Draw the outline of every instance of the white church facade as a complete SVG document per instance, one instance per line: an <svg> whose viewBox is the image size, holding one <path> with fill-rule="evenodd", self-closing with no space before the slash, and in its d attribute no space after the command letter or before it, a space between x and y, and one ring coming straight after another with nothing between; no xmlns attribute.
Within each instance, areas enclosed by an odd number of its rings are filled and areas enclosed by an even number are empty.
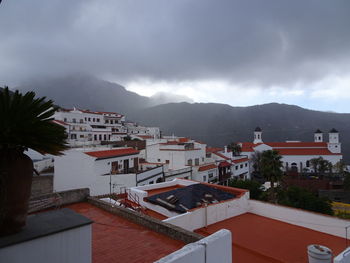
<svg viewBox="0 0 350 263"><path fill-rule="evenodd" d="M250 159L255 152L262 152L268 150L277 150L282 157L283 166L285 171L293 170L298 172L307 171L312 171L310 160L312 159L321 157L334 165L342 160L341 145L339 138L339 132L333 128L329 133L328 142L324 141L324 135L322 131L318 130L314 133L314 141L312 142L291 141L281 142L264 142L262 136L262 128L257 127L254 132L254 138L253 142L245 142L239 143L242 149L241 155L246 155Z"/></svg>

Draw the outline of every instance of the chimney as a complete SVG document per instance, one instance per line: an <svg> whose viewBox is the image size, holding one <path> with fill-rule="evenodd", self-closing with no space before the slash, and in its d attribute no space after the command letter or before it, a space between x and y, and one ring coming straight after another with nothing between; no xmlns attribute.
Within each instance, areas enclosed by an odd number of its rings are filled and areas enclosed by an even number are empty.
<svg viewBox="0 0 350 263"><path fill-rule="evenodd" d="M332 263L332 250L324 246L315 244L312 244L307 247L308 258L308 262L311 263Z"/></svg>

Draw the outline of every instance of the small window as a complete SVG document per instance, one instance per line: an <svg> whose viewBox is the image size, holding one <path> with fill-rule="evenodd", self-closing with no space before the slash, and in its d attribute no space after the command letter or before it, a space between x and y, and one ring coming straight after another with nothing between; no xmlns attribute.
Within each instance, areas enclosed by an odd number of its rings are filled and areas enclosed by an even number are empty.
<svg viewBox="0 0 350 263"><path fill-rule="evenodd" d="M248 163L245 163L245 167L249 166L248 165Z"/></svg>
<svg viewBox="0 0 350 263"><path fill-rule="evenodd" d="M149 184L154 184L154 181L150 181Z"/></svg>
<svg viewBox="0 0 350 263"><path fill-rule="evenodd" d="M85 118L84 118L86 122L87 120L86 116Z"/></svg>
<svg viewBox="0 0 350 263"><path fill-rule="evenodd" d="M67 122L67 118L64 118L64 122Z"/></svg>
<svg viewBox="0 0 350 263"><path fill-rule="evenodd" d="M189 159L187 163L189 166L192 166L192 159Z"/></svg>
<svg viewBox="0 0 350 263"><path fill-rule="evenodd" d="M235 166L235 169L238 170L238 166Z"/></svg>
<svg viewBox="0 0 350 263"><path fill-rule="evenodd" d="M84 138L84 135L80 135L80 138Z"/></svg>
<svg viewBox="0 0 350 263"><path fill-rule="evenodd" d="M168 160L166 160L166 163L169 164L171 162Z"/></svg>
<svg viewBox="0 0 350 263"><path fill-rule="evenodd" d="M96 142L97 138L97 135L94 135L94 139Z"/></svg>
<svg viewBox="0 0 350 263"><path fill-rule="evenodd" d="M206 176L203 176L203 181L206 182Z"/></svg>
<svg viewBox="0 0 350 263"><path fill-rule="evenodd" d="M105 123L109 123L109 120L105 120Z"/></svg>
<svg viewBox="0 0 350 263"><path fill-rule="evenodd" d="M208 178L213 178L214 174L213 176L213 173L209 173L211 174L208 174Z"/></svg>
<svg viewBox="0 0 350 263"><path fill-rule="evenodd" d="M241 170L243 168L243 164L241 164L240 166Z"/></svg>
<svg viewBox="0 0 350 263"><path fill-rule="evenodd" d="M80 119L80 123L84 123L84 120L82 119Z"/></svg>
<svg viewBox="0 0 350 263"><path fill-rule="evenodd" d="M91 121L91 118L88 118L88 121Z"/></svg>
<svg viewBox="0 0 350 263"><path fill-rule="evenodd" d="M310 160L306 161L306 167L310 167L310 161L308 161Z"/></svg>
<svg viewBox="0 0 350 263"><path fill-rule="evenodd" d="M95 118L93 118L93 122L95 122Z"/></svg>
<svg viewBox="0 0 350 263"><path fill-rule="evenodd" d="M73 123L76 123L76 119L74 117L72 120Z"/></svg>
<svg viewBox="0 0 350 263"><path fill-rule="evenodd" d="M161 159L158 159L158 162L161 162Z"/></svg>
<svg viewBox="0 0 350 263"><path fill-rule="evenodd" d="M198 166L199 164L199 158L196 158L195 161L195 165Z"/></svg>

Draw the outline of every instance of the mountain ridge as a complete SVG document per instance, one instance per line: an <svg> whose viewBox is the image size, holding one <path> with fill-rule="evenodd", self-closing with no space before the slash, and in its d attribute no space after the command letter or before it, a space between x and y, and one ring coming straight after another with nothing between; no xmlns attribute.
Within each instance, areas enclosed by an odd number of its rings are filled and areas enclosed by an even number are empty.
<svg viewBox="0 0 350 263"><path fill-rule="evenodd" d="M315 130L320 129L326 133L333 128L339 129L345 159L350 162L350 114L327 112L306 109L296 105L272 103L243 107L217 103L193 103L183 102L162 104L153 106L150 98L142 96L127 90L121 85L101 80L94 77L80 76L57 79L53 81L43 80L39 82L21 86L21 91L33 90L37 92L38 96L46 96L54 100L56 104L65 107L74 107L102 111L115 111L126 115L128 120L132 120L144 125L160 127L164 134L175 134L179 136L184 136L206 142L209 146L222 146L234 141L252 141L254 128L259 125L263 130L263 141L283 141L290 140L313 141L313 134Z"/></svg>

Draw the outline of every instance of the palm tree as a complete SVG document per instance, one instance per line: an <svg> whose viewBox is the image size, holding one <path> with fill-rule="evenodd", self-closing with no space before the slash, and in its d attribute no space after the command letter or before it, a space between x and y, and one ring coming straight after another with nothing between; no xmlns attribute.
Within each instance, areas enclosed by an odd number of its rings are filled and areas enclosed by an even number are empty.
<svg viewBox="0 0 350 263"><path fill-rule="evenodd" d="M0 90L0 235L10 234L19 231L25 224L30 194L33 171L33 165L32 160L23 152L29 148L43 154L60 155L67 147L65 143L66 136L65 129L51 121L56 108L51 100L46 101L46 97L40 98L35 98L35 92L28 92L23 95L17 91L13 93L9 91L8 86Z"/></svg>
<svg viewBox="0 0 350 263"><path fill-rule="evenodd" d="M261 155L261 166L260 168L262 176L268 181L270 181L271 185L271 197L272 201L276 202L275 185L275 183L279 182L282 178L283 174L282 167L281 155L279 155L278 151L274 150L266 150L268 151L264 151Z"/></svg>
<svg viewBox="0 0 350 263"><path fill-rule="evenodd" d="M233 142L231 143L226 147L230 150L231 150L234 156L239 156L242 150L241 146L238 144Z"/></svg>

